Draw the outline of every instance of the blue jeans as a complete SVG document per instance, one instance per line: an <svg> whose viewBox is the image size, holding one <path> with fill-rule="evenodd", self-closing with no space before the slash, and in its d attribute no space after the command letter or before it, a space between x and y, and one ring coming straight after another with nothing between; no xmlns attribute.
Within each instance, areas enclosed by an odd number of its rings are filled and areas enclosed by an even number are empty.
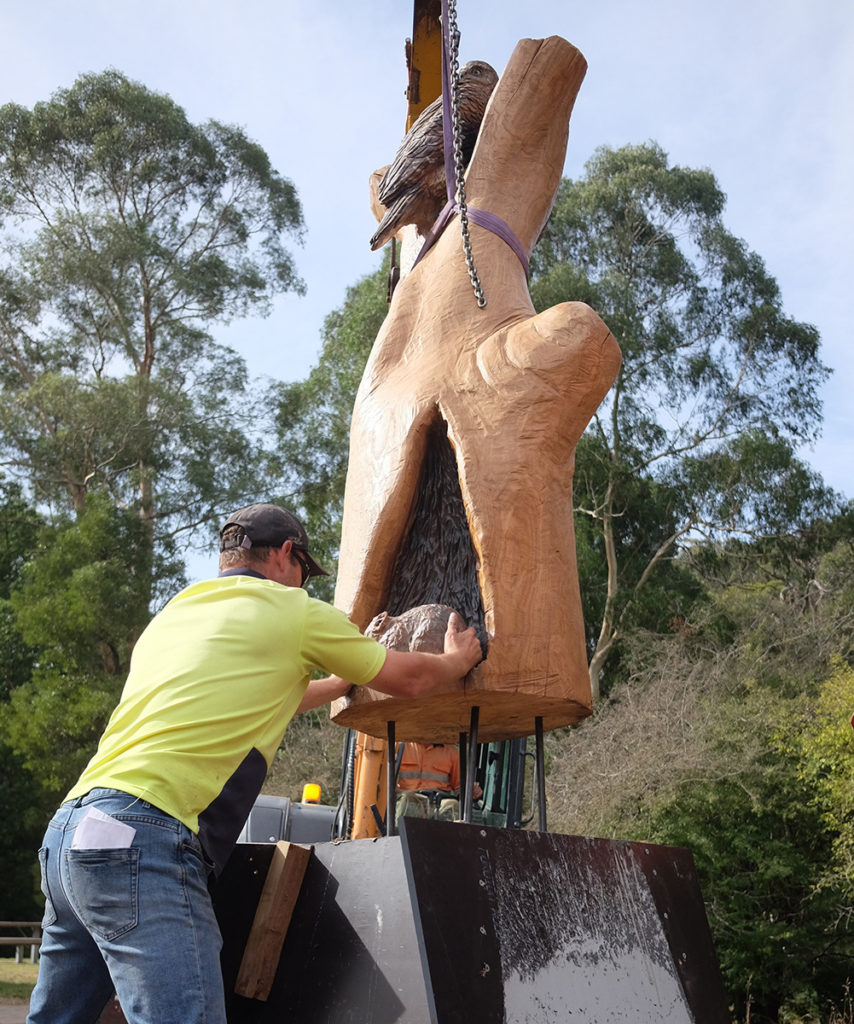
<svg viewBox="0 0 854 1024"><path fill-rule="evenodd" d="M94 1024L115 990L128 1024L226 1024L219 954L222 940L207 888L208 869L197 837L182 823L147 803L114 789L95 789L85 796L62 805L49 824L39 856L46 902L38 982L31 998L28 1024ZM71 848L76 826L90 804L137 829L129 848L92 850Z"/></svg>

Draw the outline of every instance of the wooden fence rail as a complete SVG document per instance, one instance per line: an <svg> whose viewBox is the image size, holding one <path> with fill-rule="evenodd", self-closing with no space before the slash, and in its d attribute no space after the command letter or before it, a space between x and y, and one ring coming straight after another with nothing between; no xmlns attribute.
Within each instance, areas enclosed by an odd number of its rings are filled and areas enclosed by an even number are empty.
<svg viewBox="0 0 854 1024"><path fill-rule="evenodd" d="M41 921L0 921L0 931L16 930L19 934L7 935L0 935L0 946L14 946L16 951L15 956L16 962L22 962L25 948L29 946L29 959L31 963L35 963L38 956L38 948L41 943Z"/></svg>

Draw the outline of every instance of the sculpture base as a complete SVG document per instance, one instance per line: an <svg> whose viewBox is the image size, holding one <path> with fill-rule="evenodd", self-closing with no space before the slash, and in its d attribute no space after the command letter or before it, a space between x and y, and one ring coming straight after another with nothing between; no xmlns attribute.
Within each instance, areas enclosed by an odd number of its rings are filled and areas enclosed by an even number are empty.
<svg viewBox="0 0 854 1024"><path fill-rule="evenodd" d="M351 697L343 698L332 705L331 719L337 724L383 740L387 737L387 722L394 721L396 740L426 743L456 743L461 732L468 732L472 707L479 706L478 742L493 742L532 735L535 731L535 718L542 717L544 732L579 722L591 714L592 708L575 700L541 696L530 693L467 689L463 691L437 694L414 701L389 697L365 688L357 688Z"/></svg>

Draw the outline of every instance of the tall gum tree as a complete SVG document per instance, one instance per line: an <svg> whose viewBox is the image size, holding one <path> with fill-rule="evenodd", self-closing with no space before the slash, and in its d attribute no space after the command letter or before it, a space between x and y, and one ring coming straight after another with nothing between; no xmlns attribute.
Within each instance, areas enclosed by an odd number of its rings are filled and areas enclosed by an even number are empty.
<svg viewBox="0 0 854 1024"><path fill-rule="evenodd" d="M82 511L91 489L107 490L119 507L137 509L152 540L195 526L256 487L251 432L253 409L245 396L246 368L235 352L213 342L208 326L253 312L265 314L274 293L304 289L283 239L301 241L303 220L294 185L272 168L265 152L240 129L213 121L193 126L177 103L114 71L87 75L31 110L10 103L0 110L0 459L14 473L29 482L37 500Z"/></svg>
<svg viewBox="0 0 854 1024"><path fill-rule="evenodd" d="M569 299L585 300L602 316L619 343L624 357L616 382L577 449L575 508L593 527L591 541L606 567L599 580L582 580L582 585L600 589L594 610L597 626L590 638L590 675L594 696L598 696L605 667L649 583L693 539L789 530L827 506L831 495L795 455L798 446L814 440L822 420L819 389L828 372L819 359L819 337L815 328L785 316L778 287L759 257L723 226L725 197L710 171L671 166L660 146L649 144L596 151L580 181L563 180L550 221L532 259L532 297L538 310ZM643 516L657 524L653 531L638 530L640 503L631 508L640 481L644 486Z"/></svg>
<svg viewBox="0 0 854 1024"><path fill-rule="evenodd" d="M343 500L349 453L349 432L356 392L374 340L387 313L388 259L381 268L348 289L343 305L324 318L322 350L318 362L304 381L272 385L268 405L275 410L277 467L274 474L287 490L284 499L303 519L322 564L332 571L337 566L343 510ZM331 601L334 591L334 577L315 579L311 583L312 592Z"/></svg>

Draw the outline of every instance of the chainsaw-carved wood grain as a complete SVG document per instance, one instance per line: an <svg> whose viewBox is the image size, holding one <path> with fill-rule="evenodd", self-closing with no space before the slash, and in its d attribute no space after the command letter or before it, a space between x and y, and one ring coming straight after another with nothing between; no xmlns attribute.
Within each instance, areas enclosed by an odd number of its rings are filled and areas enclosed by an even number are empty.
<svg viewBox="0 0 854 1024"><path fill-rule="evenodd" d="M334 721L382 737L388 720L397 722L397 739L453 742L467 727L471 705L479 705L481 740L532 734L536 715L549 729L576 721L590 713L591 703L576 565L571 493L575 445L616 376L621 358L616 342L593 309L571 301L535 314L521 264L511 248L497 236L472 224L472 246L488 305L478 309L463 259L458 220L454 219L427 255L398 286L367 365L354 408L336 602L363 630L375 615L388 609L405 573L415 579L406 596L413 603L455 603L439 592L418 594L419 573L403 558L420 502L428 450L449 443L455 461L465 525L471 542L472 579L488 658L457 689L416 701L388 699L363 687L333 704ZM587 66L581 54L562 38L520 41L491 99L466 178L468 203L504 218L529 254L546 222L562 173L571 111ZM443 557L431 540L430 560Z"/></svg>

